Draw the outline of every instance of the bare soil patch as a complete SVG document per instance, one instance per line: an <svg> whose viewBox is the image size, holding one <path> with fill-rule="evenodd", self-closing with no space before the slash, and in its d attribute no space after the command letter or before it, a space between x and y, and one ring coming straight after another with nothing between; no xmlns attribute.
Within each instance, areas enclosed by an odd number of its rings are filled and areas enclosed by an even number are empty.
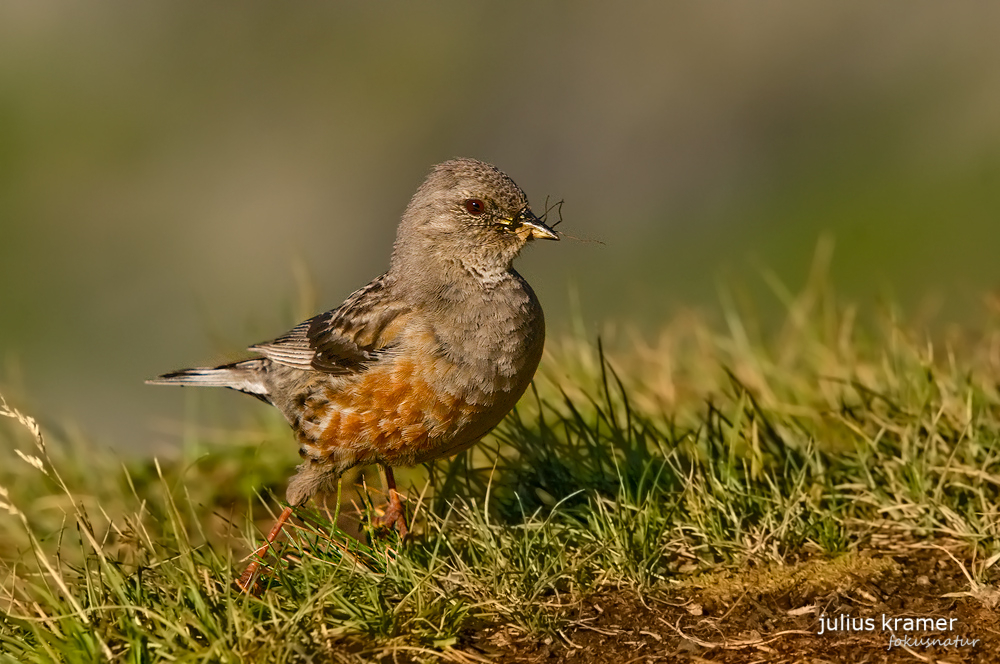
<svg viewBox="0 0 1000 664"><path fill-rule="evenodd" d="M972 587L958 562L936 545L914 543L830 560L815 559L780 568L743 570L738 573L705 575L680 585L676 589L644 597L629 591L603 592L586 598L564 611L568 623L558 636L539 641L504 628L483 630L467 635L458 649L497 662L573 662L723 662L844 661L877 663L903 661L1000 662L1000 622L996 608L996 579L973 594L945 596L969 592ZM943 618L952 630L934 631L921 630L905 631L906 618ZM964 643L927 646L914 642L921 639L964 639ZM836 621L837 630L820 627L820 616ZM890 646L893 636L911 641Z"/></svg>

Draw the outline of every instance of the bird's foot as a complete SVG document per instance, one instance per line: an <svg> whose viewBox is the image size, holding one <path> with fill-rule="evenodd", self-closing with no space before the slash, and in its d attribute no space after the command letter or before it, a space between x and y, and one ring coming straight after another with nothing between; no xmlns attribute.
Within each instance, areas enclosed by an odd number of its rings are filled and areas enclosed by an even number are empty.
<svg viewBox="0 0 1000 664"><path fill-rule="evenodd" d="M393 489L389 490L389 501L383 514L373 519L372 523L376 533L380 533L389 530L395 529L399 535L400 539L405 539L408 532L406 517L405 506L401 498L400 494Z"/></svg>
<svg viewBox="0 0 1000 664"><path fill-rule="evenodd" d="M257 561L253 561L247 567L242 574L239 579L233 582L234 587L243 593L255 597L261 597L262 589L258 572L260 566Z"/></svg>
<svg viewBox="0 0 1000 664"><path fill-rule="evenodd" d="M253 555L257 558L248 565L238 580L234 581L234 586L243 593L258 597L262 591L258 571L261 565L260 559L266 554L292 513L294 509L290 506L284 509L269 533L264 544L255 551Z"/></svg>

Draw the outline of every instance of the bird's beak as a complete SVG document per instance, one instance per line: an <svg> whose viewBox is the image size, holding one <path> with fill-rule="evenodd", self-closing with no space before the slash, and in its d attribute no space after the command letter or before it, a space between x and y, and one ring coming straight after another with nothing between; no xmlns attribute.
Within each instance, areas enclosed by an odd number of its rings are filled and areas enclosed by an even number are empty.
<svg viewBox="0 0 1000 664"><path fill-rule="evenodd" d="M525 210L521 215L519 220L523 228L528 228L528 239L537 239L560 240L559 236L555 230L544 223L529 210Z"/></svg>

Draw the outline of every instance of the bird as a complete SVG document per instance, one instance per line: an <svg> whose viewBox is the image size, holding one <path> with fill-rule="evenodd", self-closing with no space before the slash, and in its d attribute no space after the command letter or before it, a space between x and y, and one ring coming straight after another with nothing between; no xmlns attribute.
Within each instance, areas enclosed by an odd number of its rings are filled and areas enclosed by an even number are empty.
<svg viewBox="0 0 1000 664"><path fill-rule="evenodd" d="M285 508L236 586L249 593L261 559L294 511L318 493L335 490L342 473L353 466L377 464L384 470L387 498L386 510L372 522L379 529L395 529L402 540L407 534L405 505L391 470L457 454L479 441L511 411L532 380L543 353L545 326L541 304L529 284L511 265L524 247L535 239L558 240L561 235L532 211L524 191L498 167L472 158L456 158L434 166L407 205L399 222L388 270L349 296L339 307L310 318L273 340L249 346L254 358L218 366L183 369L155 377L148 384L223 387L246 393L278 408L291 427L303 461L288 482Z"/></svg>

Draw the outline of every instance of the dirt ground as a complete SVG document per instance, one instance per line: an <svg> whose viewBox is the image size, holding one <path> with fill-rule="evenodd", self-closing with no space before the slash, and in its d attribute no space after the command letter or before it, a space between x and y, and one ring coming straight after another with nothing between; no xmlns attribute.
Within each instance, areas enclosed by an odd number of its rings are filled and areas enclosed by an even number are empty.
<svg viewBox="0 0 1000 664"><path fill-rule="evenodd" d="M738 574L712 574L687 582L668 592L644 597L630 591L610 591L591 596L564 610L567 624L558 637L539 642L504 628L485 628L465 635L457 649L477 659L507 663L562 662L570 663L721 662L1000 662L1000 622L997 611L1000 600L995 576L973 594L962 567L973 568L945 544L912 543L877 549L832 560L819 558L780 568L743 570ZM926 630L905 619L935 618L934 627L947 626L943 631ZM938 639L941 644L928 646L920 639Z"/></svg>

